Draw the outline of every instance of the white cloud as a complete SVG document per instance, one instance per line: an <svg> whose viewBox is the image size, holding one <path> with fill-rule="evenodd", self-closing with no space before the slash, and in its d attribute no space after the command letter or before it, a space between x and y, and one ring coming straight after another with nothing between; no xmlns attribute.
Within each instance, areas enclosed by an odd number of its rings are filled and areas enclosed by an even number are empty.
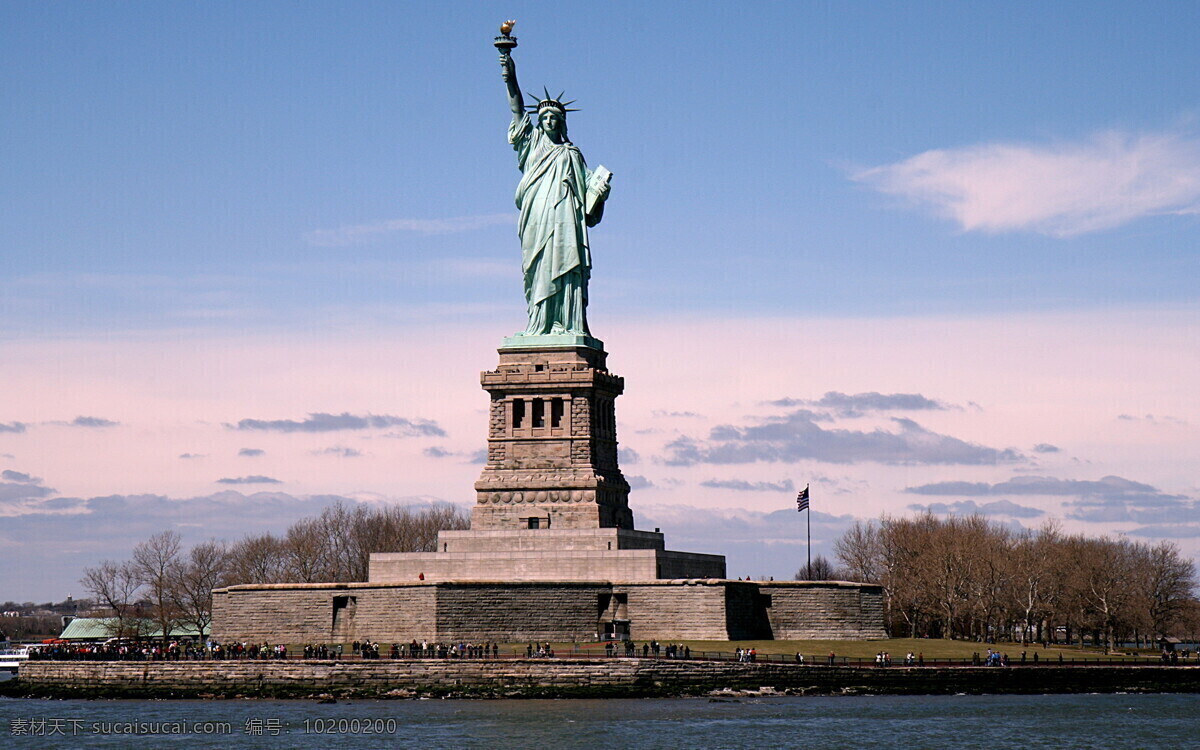
<svg viewBox="0 0 1200 750"><path fill-rule="evenodd" d="M229 425L230 428L241 430L260 430L290 433L295 432L320 432L394 427L399 429L387 435L392 436L444 436L445 432L433 421L422 419L410 419L389 415L353 415L346 411L338 415L326 413L310 413L304 421L285 419L273 420L251 419L241 419L236 426Z"/></svg>
<svg viewBox="0 0 1200 750"><path fill-rule="evenodd" d="M280 480L270 477L262 475L249 475L251 476L231 477L221 478L215 481L222 484L282 484Z"/></svg>
<svg viewBox="0 0 1200 750"><path fill-rule="evenodd" d="M370 241L381 235L399 232L414 232L427 235L461 233L496 226L516 223L516 215L512 213L500 213L439 219L396 219L367 224L342 226L335 229L318 229L305 233L304 238L311 245L323 247L340 247Z"/></svg>
<svg viewBox="0 0 1200 750"><path fill-rule="evenodd" d="M925 511L945 515L1002 515L1017 518L1033 518L1045 515L1044 511L1034 507L1020 505L1007 500L1001 500L981 504L968 500L951 503L933 503L925 505L913 504L907 507L912 510Z"/></svg>
<svg viewBox="0 0 1200 750"><path fill-rule="evenodd" d="M794 463L804 459L834 463L854 463L869 461L897 465L990 465L1023 461L1024 457L1012 449L995 449L929 430L909 419L895 417L891 421L899 429L890 431L877 428L870 432L838 428L823 429L809 410L798 410L784 417L769 418L760 423L743 426L728 424L715 426L705 441L683 435L667 445L665 463L675 466L691 466L697 464L744 464L758 461Z"/></svg>
<svg viewBox="0 0 1200 750"><path fill-rule="evenodd" d="M957 223L964 231L1001 232L1030 231L1058 237L1064 237L1113 228L1146 216L1200 212L1200 140L1170 133L1132 135L1106 131L1081 142L1038 145L996 143L927 151L899 162L862 171L851 178L884 193L905 198Z"/></svg>

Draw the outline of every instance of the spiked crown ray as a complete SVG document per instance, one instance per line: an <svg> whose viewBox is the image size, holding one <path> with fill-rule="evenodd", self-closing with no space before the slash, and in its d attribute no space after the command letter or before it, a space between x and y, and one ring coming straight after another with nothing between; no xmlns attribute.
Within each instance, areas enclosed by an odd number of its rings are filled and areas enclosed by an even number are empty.
<svg viewBox="0 0 1200 750"><path fill-rule="evenodd" d="M562 102L565 91L560 93L557 97L551 97L544 86L544 96L540 98L536 94L528 93L530 98L538 100L536 105L526 105L527 110L540 113L543 109L550 108L554 108L566 113L580 110L568 107L577 100Z"/></svg>

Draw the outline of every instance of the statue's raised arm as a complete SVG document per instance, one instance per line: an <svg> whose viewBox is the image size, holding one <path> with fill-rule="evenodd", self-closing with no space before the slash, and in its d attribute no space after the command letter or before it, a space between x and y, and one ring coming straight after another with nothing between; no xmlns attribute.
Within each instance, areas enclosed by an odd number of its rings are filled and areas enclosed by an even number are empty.
<svg viewBox="0 0 1200 750"><path fill-rule="evenodd" d="M506 84L510 107L514 117L521 117L525 111L524 98L519 88L514 62L511 56L511 51L516 45L516 39L509 36L515 21L506 21L501 26L502 36L497 38L496 46L500 53L500 60L502 79Z"/></svg>
<svg viewBox="0 0 1200 750"><path fill-rule="evenodd" d="M515 117L519 117L525 112L524 98L518 86L515 65L510 53L503 50L500 54L502 78L506 84L511 111Z"/></svg>

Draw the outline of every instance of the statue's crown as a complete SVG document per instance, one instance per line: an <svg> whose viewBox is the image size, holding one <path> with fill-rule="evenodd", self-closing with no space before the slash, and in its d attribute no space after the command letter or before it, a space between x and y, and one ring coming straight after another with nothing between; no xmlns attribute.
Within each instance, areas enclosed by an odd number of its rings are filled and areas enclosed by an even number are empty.
<svg viewBox="0 0 1200 750"><path fill-rule="evenodd" d="M543 109L552 108L557 109L563 112L573 112L579 110L569 108L570 104L574 103L575 99L565 102L561 101L565 92L560 93L557 97L551 97L544 86L544 97L539 99L536 94L529 94L530 98L538 99L537 105L527 105L526 108L532 112L540 113Z"/></svg>

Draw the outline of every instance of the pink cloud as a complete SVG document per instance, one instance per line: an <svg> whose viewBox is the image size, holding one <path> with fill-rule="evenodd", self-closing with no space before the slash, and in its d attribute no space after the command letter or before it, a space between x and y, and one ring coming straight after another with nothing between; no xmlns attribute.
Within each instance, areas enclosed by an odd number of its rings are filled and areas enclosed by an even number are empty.
<svg viewBox="0 0 1200 750"><path fill-rule="evenodd" d="M1200 204L1200 141L1175 134L1126 134L1106 131L1082 142L1039 145L994 143L927 151L896 163L861 171L851 177L885 194L898 196L957 223L965 231L997 232L1028 231L1063 237L1110 229L1143 217L1163 214L1196 213Z"/></svg>

